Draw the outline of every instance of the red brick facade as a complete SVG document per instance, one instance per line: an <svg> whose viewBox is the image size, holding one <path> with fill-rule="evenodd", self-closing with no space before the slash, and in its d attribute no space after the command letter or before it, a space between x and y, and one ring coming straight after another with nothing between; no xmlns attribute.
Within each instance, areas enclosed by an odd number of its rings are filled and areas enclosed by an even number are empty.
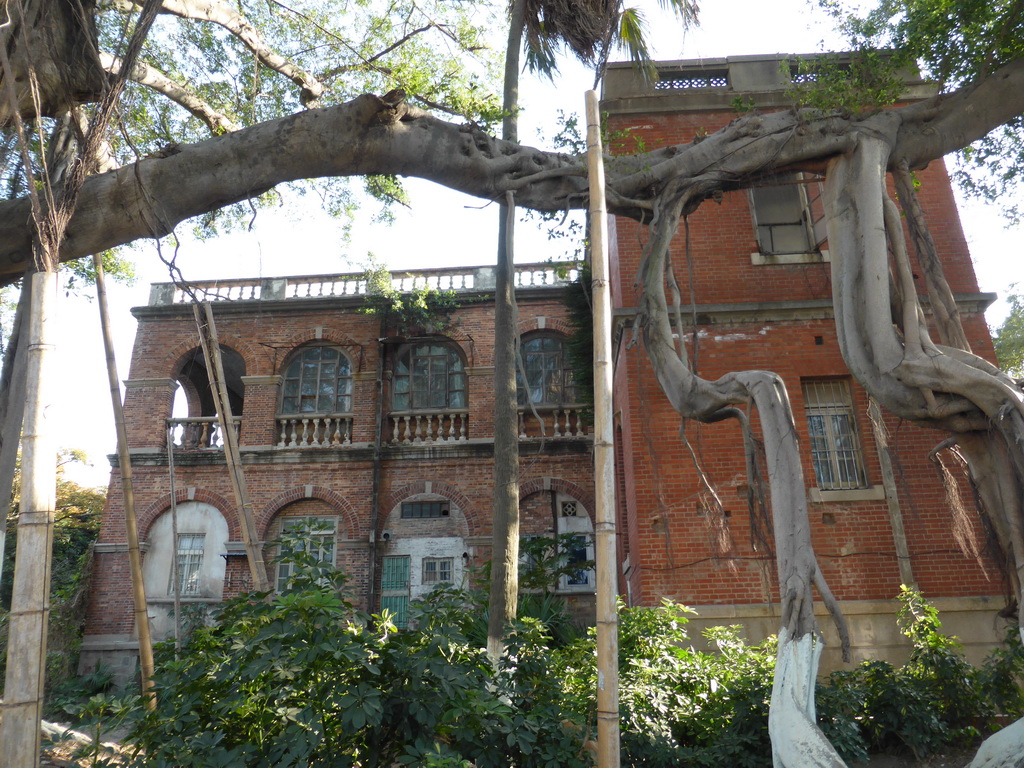
<svg viewBox="0 0 1024 768"><path fill-rule="evenodd" d="M475 280L445 337L403 338L359 310L363 300L347 288L355 278L299 278L240 281L219 288L237 299L214 302L220 341L238 391L242 461L261 542L273 541L292 518L311 516L332 521L323 549L347 572L354 602L375 610L395 597L392 569L401 565L412 597L442 571L464 581L490 556L493 444L493 284L487 269L434 271L434 275L475 274ZM736 370L763 369L779 373L787 387L802 446L814 545L824 573L851 620L855 650L862 656L886 656L898 645L893 600L902 581L913 581L945 610L948 624L975 653L1000 635L994 612L1003 605L1000 570L984 555L984 532L973 522L953 519L930 450L944 437L887 417L873 424L866 395L852 380L840 356L831 311L827 241L794 258L764 253L747 191L706 202L688 221L689 254L679 242L671 257L685 301L683 335L699 375L709 380ZM629 604L657 604L663 597L696 607L706 623L744 623L752 636L776 631L778 594L773 554L747 513L748 482L739 427L733 422L682 427L654 377L641 345L629 345L637 298L634 282L648 232L634 221L613 220L613 290L618 321L615 384L616 473L621 591ZM170 507L167 431L176 381L181 381L190 416L210 416L202 373L192 369L199 343L192 314L169 286L157 286L150 306L136 310L139 326L126 398L140 532L145 543ZM765 81L745 93L766 110L782 105L777 59L748 59L678 64L683 89L649 90L624 69L609 72L603 107L618 151L688 143L734 119L735 81ZM528 409L522 426L521 509L524 535L587 530L586 520L563 525L560 504L581 505L592 522L594 511L591 441L572 409L547 410L544 438ZM224 519L223 570L196 584L226 598L250 586L237 508L221 450L202 444L173 450L178 501L196 521ZM96 581L83 653L85 664L133 657L133 629L120 483L115 470L97 556ZM979 293L945 168L937 161L919 173L921 200L972 345L981 355L993 355L982 313L989 297ZM351 364L351 410L326 427L281 422L282 381L297 349L326 344L342 351ZM400 355L418 343L452 345L464 372L465 402L447 415L392 414ZM851 433L831 440L830 450L854 440L861 449L856 481L840 489L819 478L809 449L817 386L850 395L827 417ZM564 337L570 332L553 269L527 266L519 290L520 333ZM707 68L728 73L730 86L700 84ZM154 575L157 612L169 589L167 572ZM585 609L593 589L577 585L569 591ZM705 474L722 505L711 504L695 466ZM338 445L303 444L304 429L313 444L332 435ZM196 425L178 426L182 442Z"/></svg>
<svg viewBox="0 0 1024 768"><path fill-rule="evenodd" d="M709 381L736 370L773 370L785 380L799 432L815 550L832 590L855 613L866 612L868 625L854 623L854 644L863 655L880 655L895 632L870 627L872 621L891 624L891 601L908 575L927 596L963 613L963 625L984 624L966 640L983 643L1000 634L990 611L981 620L970 612L1002 607L1003 582L998 568L987 558L964 551L956 536L984 552L985 534L975 522L956 521L948 508L939 474L927 455L945 436L885 417L881 426L886 438L876 436L864 391L852 380L840 354L830 308L831 279L826 242L795 259L762 257L752 195L744 189L705 202L681 230L670 257L683 298L683 336L698 374ZM706 425L686 423L684 443L679 419L660 390L641 343L631 347L629 330L620 335L615 382L620 469L620 515L625 533L619 549L628 560L623 587L634 604L653 604L665 596L729 623L745 621L771 632L778 594L773 553L765 546L756 547L746 500L747 486L742 437L735 421ZM785 84L779 84L779 58L744 58L665 65L681 81L680 89L655 89L637 83L627 69L609 72L603 104L614 151L648 150L695 141L734 120L735 81L762 81L747 94L761 109L781 108ZM938 160L917 174L921 202L974 351L992 359L991 341L982 314L988 297L980 296L945 166ZM865 476L858 490L819 492L810 451L804 385L812 381L847 382L856 437L862 447ZM631 220L617 219L612 266L617 314L628 327L638 302L635 281L648 231ZM901 573L892 515L901 516L909 553ZM705 473L721 501L724 514L713 513L694 463ZM885 482L879 446L883 438L891 448L894 482ZM728 87L702 79L708 70L728 71Z"/></svg>

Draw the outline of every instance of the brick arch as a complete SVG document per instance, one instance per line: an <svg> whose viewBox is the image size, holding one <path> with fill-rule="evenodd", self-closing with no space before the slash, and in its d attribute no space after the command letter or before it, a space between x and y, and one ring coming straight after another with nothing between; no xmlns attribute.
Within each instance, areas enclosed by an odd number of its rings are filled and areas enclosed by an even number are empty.
<svg viewBox="0 0 1024 768"><path fill-rule="evenodd" d="M547 477L537 477L520 483L520 503L529 496L535 493L554 490L575 498L584 505L592 522L595 522L594 517L596 510L596 502L592 490L583 487L576 483L559 478Z"/></svg>
<svg viewBox="0 0 1024 768"><path fill-rule="evenodd" d="M240 522L235 505L225 497L213 491L207 489L194 487L176 488L175 497L175 503L180 504L194 501L208 504L216 508L224 517L227 522L229 540L241 540ZM169 511L171 504L171 494L167 493L152 502L138 517L138 527L141 538L146 539L153 524L163 513Z"/></svg>
<svg viewBox="0 0 1024 768"><path fill-rule="evenodd" d="M266 359L266 354L256 346L241 337L230 333L217 335L221 345L232 349L241 356L245 364L246 375L258 375L269 372L263 370ZM201 349L201 341L196 333L191 333L181 341L167 351L158 367L166 371L168 376L176 377L185 356L194 350Z"/></svg>
<svg viewBox="0 0 1024 768"><path fill-rule="evenodd" d="M387 512L381 516L383 520L400 503L409 497L424 494L430 494L443 497L455 504L463 514L470 532L470 537L480 530L481 514L469 499L457 487L441 481L430 481L431 487L427 490L427 480L414 482L393 490L387 497L382 507Z"/></svg>
<svg viewBox="0 0 1024 768"><path fill-rule="evenodd" d="M530 317L519 322L517 326L517 333L521 336L535 332L551 332L556 335L561 335L567 337L573 334L574 330L568 322L560 318L545 318L545 327L541 328L536 317Z"/></svg>
<svg viewBox="0 0 1024 768"><path fill-rule="evenodd" d="M353 364L353 371L361 369L362 353L365 344L357 340L345 333L334 329L323 327L319 328L311 327L297 332L282 341L279 347L287 350L279 363L275 363L277 369L275 373L283 373L286 364L299 347L309 344L324 343L336 345L347 349L354 347L360 349L360 354L356 355L349 353L350 360Z"/></svg>
<svg viewBox="0 0 1024 768"><path fill-rule="evenodd" d="M260 514L257 524L262 539L266 539L268 530L274 518L284 507L294 502L309 499L315 499L325 502L340 513L343 521L344 529L350 538L359 535L358 522L355 510L348 500L338 492L322 486L313 485L309 486L304 485L294 487L279 494L266 504Z"/></svg>

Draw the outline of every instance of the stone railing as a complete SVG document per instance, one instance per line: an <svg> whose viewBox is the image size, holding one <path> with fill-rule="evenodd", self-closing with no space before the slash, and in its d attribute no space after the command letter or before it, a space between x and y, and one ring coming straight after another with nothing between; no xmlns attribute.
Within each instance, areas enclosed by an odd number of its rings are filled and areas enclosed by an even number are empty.
<svg viewBox="0 0 1024 768"><path fill-rule="evenodd" d="M568 405L559 407L545 406L536 406L536 414L528 407L519 409L519 436L521 440L532 439L579 439L587 436L586 426L581 419L581 410L579 406Z"/></svg>
<svg viewBox="0 0 1024 768"><path fill-rule="evenodd" d="M403 444L450 443L466 441L468 430L468 410L446 410L435 412L393 412L389 414L388 429L385 437L392 445Z"/></svg>
<svg viewBox="0 0 1024 768"><path fill-rule="evenodd" d="M216 302L264 301L367 296L367 286L364 273L241 279L197 282L185 286L172 283L156 283L151 286L149 306L159 306L189 303L194 295L197 300ZM400 292L408 292L426 286L437 290L461 292L495 290L495 270L493 266L417 270L413 272L395 271L391 273L393 287ZM579 268L574 264L539 263L515 265L515 285L519 288L563 287L577 277Z"/></svg>
<svg viewBox="0 0 1024 768"><path fill-rule="evenodd" d="M276 420L278 437L276 446L280 448L318 448L351 447L352 416L347 414L295 414L295 415L279 415Z"/></svg>
<svg viewBox="0 0 1024 768"><path fill-rule="evenodd" d="M223 437L218 420L216 416L201 417L173 418L167 421L170 434L171 445L178 450L223 450ZM233 417L234 430L237 439L241 417Z"/></svg>

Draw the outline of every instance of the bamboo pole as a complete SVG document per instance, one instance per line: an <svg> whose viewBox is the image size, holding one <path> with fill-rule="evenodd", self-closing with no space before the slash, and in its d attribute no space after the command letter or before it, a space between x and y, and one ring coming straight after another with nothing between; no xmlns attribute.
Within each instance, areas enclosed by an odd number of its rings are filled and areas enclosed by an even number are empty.
<svg viewBox="0 0 1024 768"><path fill-rule="evenodd" d="M144 583L134 496L131 461L110 323L105 278L101 255L93 254L93 262L96 274L97 301L102 333L111 403L115 422L119 471L121 480L130 570L132 585L135 619L138 636L141 673L141 688L147 709L154 710L156 703L153 687L154 665L152 642Z"/></svg>
<svg viewBox="0 0 1024 768"><path fill-rule="evenodd" d="M172 527L173 555L171 565L171 578L174 589L173 593L174 619L174 635L176 655L181 649L181 595L179 569L178 544L178 521L174 456L174 447L173 427L168 419L166 432L167 440L170 501L170 507Z"/></svg>
<svg viewBox="0 0 1024 768"><path fill-rule="evenodd" d="M586 92L586 102L590 215L592 290L594 305L594 335L595 457L594 461L596 517L595 534L597 639L598 713L598 768L618 768L620 761L618 686L617 559L616 552L614 438L612 394L613 375L611 333L611 302L609 280L607 215L604 192L604 172L597 93L593 90Z"/></svg>
<svg viewBox="0 0 1024 768"><path fill-rule="evenodd" d="M32 274L29 286L32 307L27 355L27 398L22 441L22 479L16 556L10 618L2 725L0 731L0 764L6 768L38 768L49 612L52 551L56 496L56 435L60 427L47 423L48 414L53 412L57 382L50 369L53 347L49 342L50 328L57 290L56 272L47 270Z"/></svg>
<svg viewBox="0 0 1024 768"><path fill-rule="evenodd" d="M240 511L240 526L254 588L262 592L270 589L251 504L242 470L237 438L227 390L220 349L212 308L209 302L203 302L203 314L197 302L193 307L210 381L213 387L218 416L230 478Z"/></svg>

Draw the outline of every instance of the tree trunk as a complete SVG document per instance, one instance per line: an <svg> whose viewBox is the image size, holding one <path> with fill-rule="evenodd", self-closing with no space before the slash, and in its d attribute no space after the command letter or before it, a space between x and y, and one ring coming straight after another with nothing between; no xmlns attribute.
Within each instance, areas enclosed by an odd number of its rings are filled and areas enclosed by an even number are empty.
<svg viewBox="0 0 1024 768"><path fill-rule="evenodd" d="M844 657L848 654L848 633L836 603L818 569L810 537L806 495L795 426L784 384L777 375L763 370L730 373L716 381L703 380L691 372L685 351L676 349L665 291L666 258L681 217L702 200L706 190L682 179L658 199L652 221L653 230L641 269L642 293L640 317L647 353L663 391L681 416L709 423L728 418L737 418L748 436L750 418L734 406L752 402L760 419L766 451L779 584L782 622L777 660L782 673L776 680L772 701L776 711L768 720L776 768L834 768L844 764L814 722L813 681L816 675L821 639L813 611L814 586L834 617L842 642Z"/></svg>
<svg viewBox="0 0 1024 768"><path fill-rule="evenodd" d="M0 546L0 577L2 577L3 554L5 550L7 529L7 513L13 496L13 482L16 470L18 451L20 445L25 405L25 392L31 309L30 274L24 280L13 325L12 334L4 353L3 373L0 377L0 447Z"/></svg>
<svg viewBox="0 0 1024 768"><path fill-rule="evenodd" d="M56 450L54 436L60 427L46 423L55 398L57 380L49 370L53 349L48 339L57 290L56 274L52 271L41 271L31 275L32 311L27 375L28 391L22 447L22 481L18 533L18 546L12 594L2 723L0 727L0 763L7 768L34 768L38 767L44 686L56 489Z"/></svg>
<svg viewBox="0 0 1024 768"><path fill-rule="evenodd" d="M968 463L982 511L998 539L1008 566L1008 578L1021 605L1024 576L1024 397L1012 378L963 349L967 341L957 332L958 320L944 296L950 289L939 271L931 272L928 289L939 295L931 303L946 305L939 317L941 332L955 347L940 346L932 341L918 297L904 243L902 220L887 194L885 183L894 137L881 133L859 135L855 149L830 161L826 175L825 206L832 259L833 302L840 348L848 367L869 394L891 412L918 425L952 433ZM973 766L1019 766L1024 726L1017 722L985 743ZM927 251L929 238L906 179L900 180L905 212L920 250ZM889 309L890 273L901 303L894 317Z"/></svg>
<svg viewBox="0 0 1024 768"><path fill-rule="evenodd" d="M494 460L494 486L492 516L492 546L487 651L493 665L497 665L503 650L504 627L517 616L519 540L519 460L518 417L515 366L517 339L514 275L514 199L510 193L505 204L499 208L498 246L495 305L494 385L495 393ZM525 0L514 0L510 10L510 24L505 66L503 109L503 139L512 142L517 142L517 126L519 67L525 8Z"/></svg>
<svg viewBox="0 0 1024 768"><path fill-rule="evenodd" d="M77 104L97 100L105 87L106 77L99 62L97 34L95 24L95 3L90 0L5 0L3 6L8 23L0 25L0 45L6 46L13 71L17 105L13 106L6 100L0 101L0 126L10 123L16 110L25 120L41 116L57 117ZM35 98L30 87L34 81L38 90ZM0 70L0 87L3 87L4 73Z"/></svg>

